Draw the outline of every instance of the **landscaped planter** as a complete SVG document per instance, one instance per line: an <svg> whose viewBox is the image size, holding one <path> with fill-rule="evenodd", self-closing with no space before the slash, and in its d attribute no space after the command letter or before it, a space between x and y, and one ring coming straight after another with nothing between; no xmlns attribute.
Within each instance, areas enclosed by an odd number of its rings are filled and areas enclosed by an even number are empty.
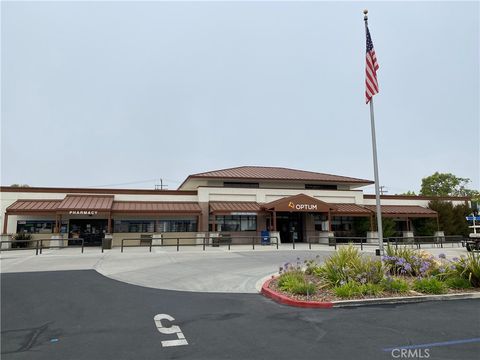
<svg viewBox="0 0 480 360"><path fill-rule="evenodd" d="M383 257L382 261L364 256L356 249L350 246L341 249L320 264L313 260L307 260L302 264L298 257L296 265L286 264L278 270L280 275L265 282L261 291L264 295L280 303L294 306L318 308L399 302L411 302L480 297L480 256L471 254L466 257L449 260L442 254L436 257L428 253L407 248L387 248L387 255Z"/></svg>
<svg viewBox="0 0 480 360"><path fill-rule="evenodd" d="M309 297L290 294L283 291L279 290L276 284L278 277L273 277L264 283L261 289L261 293L265 296L281 304L297 307L306 308L331 308L355 306L401 303L407 303L442 300L456 300L463 299L480 298L480 289L476 288L472 289L467 289L463 291L459 290L453 290L447 294L433 295L429 295L418 293L412 293L408 295L402 294L384 294L380 297L367 296L346 300L337 298L330 292L324 292L323 298L319 298L318 294Z"/></svg>

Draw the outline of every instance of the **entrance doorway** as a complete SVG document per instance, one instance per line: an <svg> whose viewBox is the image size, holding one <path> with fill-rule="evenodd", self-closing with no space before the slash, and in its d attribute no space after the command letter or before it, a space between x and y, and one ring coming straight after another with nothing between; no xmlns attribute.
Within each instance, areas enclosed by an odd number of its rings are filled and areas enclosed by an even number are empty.
<svg viewBox="0 0 480 360"><path fill-rule="evenodd" d="M300 212L278 212L276 215L277 228L280 233L282 243L291 243L294 239L296 243L297 242L304 242L304 214Z"/></svg>
<svg viewBox="0 0 480 360"><path fill-rule="evenodd" d="M108 230L108 219L70 219L70 226L69 238L76 238L76 237L84 239L84 246L101 246L103 237Z"/></svg>

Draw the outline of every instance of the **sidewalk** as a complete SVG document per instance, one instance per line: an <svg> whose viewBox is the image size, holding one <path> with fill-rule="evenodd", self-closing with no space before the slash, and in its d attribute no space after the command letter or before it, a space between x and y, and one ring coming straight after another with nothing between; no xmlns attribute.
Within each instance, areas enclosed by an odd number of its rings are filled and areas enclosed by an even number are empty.
<svg viewBox="0 0 480 360"><path fill-rule="evenodd" d="M216 248L208 247L204 252L201 247L183 247L177 252L176 247L160 248L155 246L150 254L148 247L136 248L125 248L122 254L119 247L102 253L100 248L85 248L83 255L80 248L50 249L44 250L43 254L36 256L34 250L8 251L1 253L1 272L19 272L73 270L86 270L93 269L107 277L132 284L148 287L173 290L188 291L215 292L257 293L261 285L261 281L277 271L279 267L287 262L291 263L302 262L306 259L314 259L317 255L320 262L333 252L335 248L324 245L312 244L312 250L308 250L308 244L296 244L296 249L292 251L292 244L281 244L278 251L275 246L256 246L254 251L251 245L233 246L230 251L226 246ZM423 249L435 255L443 253L449 258L466 254L466 248L429 248ZM364 252L374 254L375 246L364 247Z"/></svg>

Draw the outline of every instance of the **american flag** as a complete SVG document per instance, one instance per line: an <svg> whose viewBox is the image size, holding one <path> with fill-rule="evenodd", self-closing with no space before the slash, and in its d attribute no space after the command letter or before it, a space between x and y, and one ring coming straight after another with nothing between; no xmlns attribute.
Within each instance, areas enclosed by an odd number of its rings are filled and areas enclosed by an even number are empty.
<svg viewBox="0 0 480 360"><path fill-rule="evenodd" d="M373 96L379 92L376 72L379 68L377 61L375 52L369 31L368 26L366 28L366 93L365 91L366 99L366 103L368 104Z"/></svg>

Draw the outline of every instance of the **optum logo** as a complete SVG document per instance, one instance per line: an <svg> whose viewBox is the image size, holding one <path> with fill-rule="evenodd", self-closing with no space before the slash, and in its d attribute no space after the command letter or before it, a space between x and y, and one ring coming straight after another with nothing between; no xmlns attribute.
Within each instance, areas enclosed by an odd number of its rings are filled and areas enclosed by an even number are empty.
<svg viewBox="0 0 480 360"><path fill-rule="evenodd" d="M288 207L298 210L317 210L317 205L315 204L294 204L293 202L289 202Z"/></svg>

